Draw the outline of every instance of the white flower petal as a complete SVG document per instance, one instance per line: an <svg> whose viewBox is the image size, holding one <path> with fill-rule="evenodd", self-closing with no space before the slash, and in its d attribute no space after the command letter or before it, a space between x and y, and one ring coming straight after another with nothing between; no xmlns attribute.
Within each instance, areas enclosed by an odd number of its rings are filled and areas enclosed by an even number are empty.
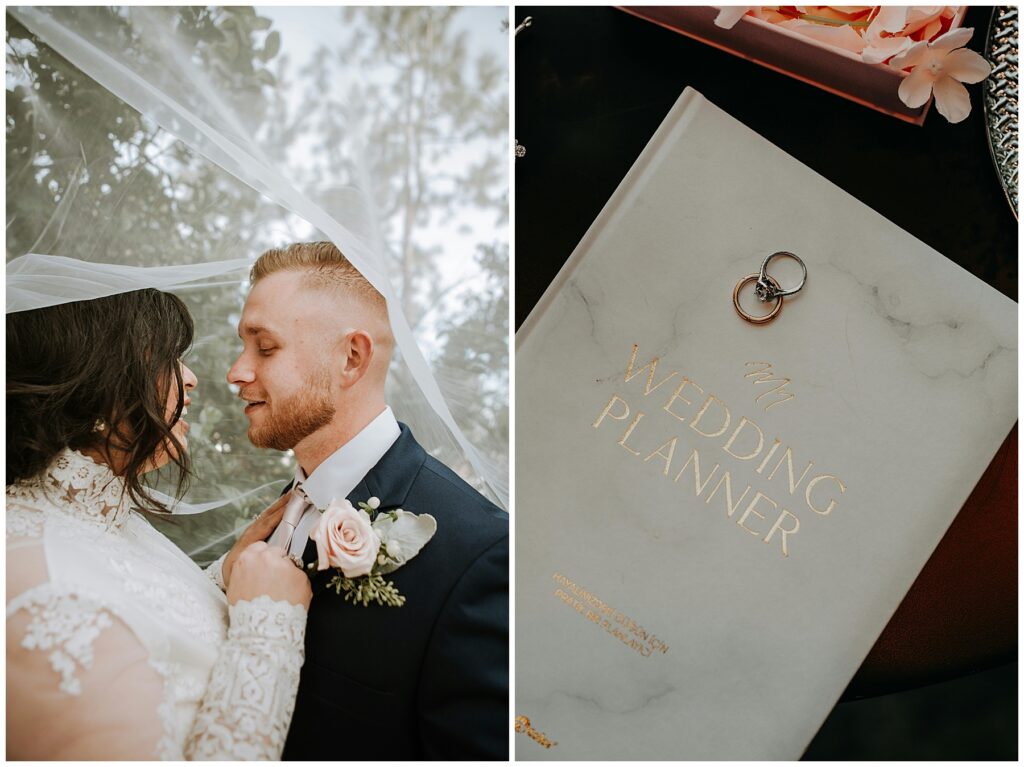
<svg viewBox="0 0 1024 767"><path fill-rule="evenodd" d="M969 41L973 34L974 28L958 28L947 32L928 43L928 47L931 51L947 53L955 49L963 46Z"/></svg>
<svg viewBox="0 0 1024 767"><path fill-rule="evenodd" d="M745 6L723 6L714 21L715 25L726 29L730 29L752 8Z"/></svg>
<svg viewBox="0 0 1024 767"><path fill-rule="evenodd" d="M949 76L963 83L976 83L986 78L991 73L991 65L979 54L972 50L962 48L953 51L947 55L943 62L943 71Z"/></svg>
<svg viewBox="0 0 1024 767"><path fill-rule="evenodd" d="M927 69L918 66L901 83L898 90L899 97L903 103L912 108L921 107L926 103L931 95L934 78Z"/></svg>
<svg viewBox="0 0 1024 767"><path fill-rule="evenodd" d="M381 539L387 551L391 554L390 543L398 543L396 563L379 567L377 571L384 574L394 571L417 555L422 548L436 533L437 525L435 518L428 514L419 515L400 510L394 512L398 519L393 520L390 512L380 513L374 522L373 529Z"/></svg>
<svg viewBox="0 0 1024 767"><path fill-rule="evenodd" d="M922 41L914 44L903 53L895 57L889 62L889 66L898 69L904 69L917 66L923 59L928 52L927 43Z"/></svg>
<svg viewBox="0 0 1024 767"><path fill-rule="evenodd" d="M939 112L951 123L957 123L962 121L970 114L971 108L969 95L965 87L951 77L941 77L934 84L935 105Z"/></svg>

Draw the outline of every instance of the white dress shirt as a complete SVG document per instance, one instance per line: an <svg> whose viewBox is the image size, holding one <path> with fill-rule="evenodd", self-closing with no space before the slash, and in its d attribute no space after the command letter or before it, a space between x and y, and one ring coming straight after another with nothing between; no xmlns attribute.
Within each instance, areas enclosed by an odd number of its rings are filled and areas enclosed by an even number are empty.
<svg viewBox="0 0 1024 767"><path fill-rule="evenodd" d="M355 436L328 457L307 477L301 466L296 467L295 484L301 483L303 491L311 503L298 522L289 550L290 554L302 555L309 539L309 534L319 520L321 514L319 510L327 507L332 501L345 499L391 447L400 435L400 427L389 406Z"/></svg>

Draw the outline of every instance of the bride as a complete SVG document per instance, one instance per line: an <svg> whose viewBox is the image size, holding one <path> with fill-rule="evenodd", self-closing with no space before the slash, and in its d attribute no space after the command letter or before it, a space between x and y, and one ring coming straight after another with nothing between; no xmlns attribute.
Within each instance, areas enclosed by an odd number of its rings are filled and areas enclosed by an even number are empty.
<svg viewBox="0 0 1024 767"><path fill-rule="evenodd" d="M279 521L283 506L277 503L249 527L229 554L203 571L132 509L166 510L148 494L142 476L173 461L184 480L188 475L186 408L197 379L178 359L192 342L192 321L183 303L172 295L149 289L7 315L7 759L280 759L290 721L302 663L306 613L311 596L308 578L280 551L262 542Z"/></svg>

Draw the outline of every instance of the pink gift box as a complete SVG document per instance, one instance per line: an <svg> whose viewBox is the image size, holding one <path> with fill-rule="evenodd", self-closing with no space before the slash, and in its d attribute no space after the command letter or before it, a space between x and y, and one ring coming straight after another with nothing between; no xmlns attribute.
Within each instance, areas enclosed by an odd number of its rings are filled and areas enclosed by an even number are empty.
<svg viewBox="0 0 1024 767"><path fill-rule="evenodd" d="M683 7L661 6L631 7L620 6L621 10L642 18L876 110L917 125L922 124L931 105L931 98L923 107L909 108L898 97L898 87L907 73L882 64L865 64L856 53L812 39L793 31L748 15L743 17L732 29L723 29L713 23L721 8L690 6ZM959 8L952 21L951 29L961 26L966 9L965 5Z"/></svg>

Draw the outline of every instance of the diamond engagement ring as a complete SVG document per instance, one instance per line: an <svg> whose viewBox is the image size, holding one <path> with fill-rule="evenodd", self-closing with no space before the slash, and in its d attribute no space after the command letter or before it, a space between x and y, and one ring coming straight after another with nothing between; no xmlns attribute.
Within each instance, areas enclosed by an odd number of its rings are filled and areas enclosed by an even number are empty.
<svg viewBox="0 0 1024 767"><path fill-rule="evenodd" d="M742 278L736 285L733 292L733 301L736 311L744 320L753 324L765 324L772 321L781 311L785 297L793 295L802 290L807 280L807 268L802 259L792 253L784 251L778 251L767 256L762 263L759 273L748 275ZM802 273L802 279L796 287L789 289L784 289L777 280L767 273L767 267L772 260L779 257L787 257L794 260L801 265ZM764 315L752 315L742 308L739 296L742 288L751 282L755 282L755 293L761 302L776 301L769 314Z"/></svg>

